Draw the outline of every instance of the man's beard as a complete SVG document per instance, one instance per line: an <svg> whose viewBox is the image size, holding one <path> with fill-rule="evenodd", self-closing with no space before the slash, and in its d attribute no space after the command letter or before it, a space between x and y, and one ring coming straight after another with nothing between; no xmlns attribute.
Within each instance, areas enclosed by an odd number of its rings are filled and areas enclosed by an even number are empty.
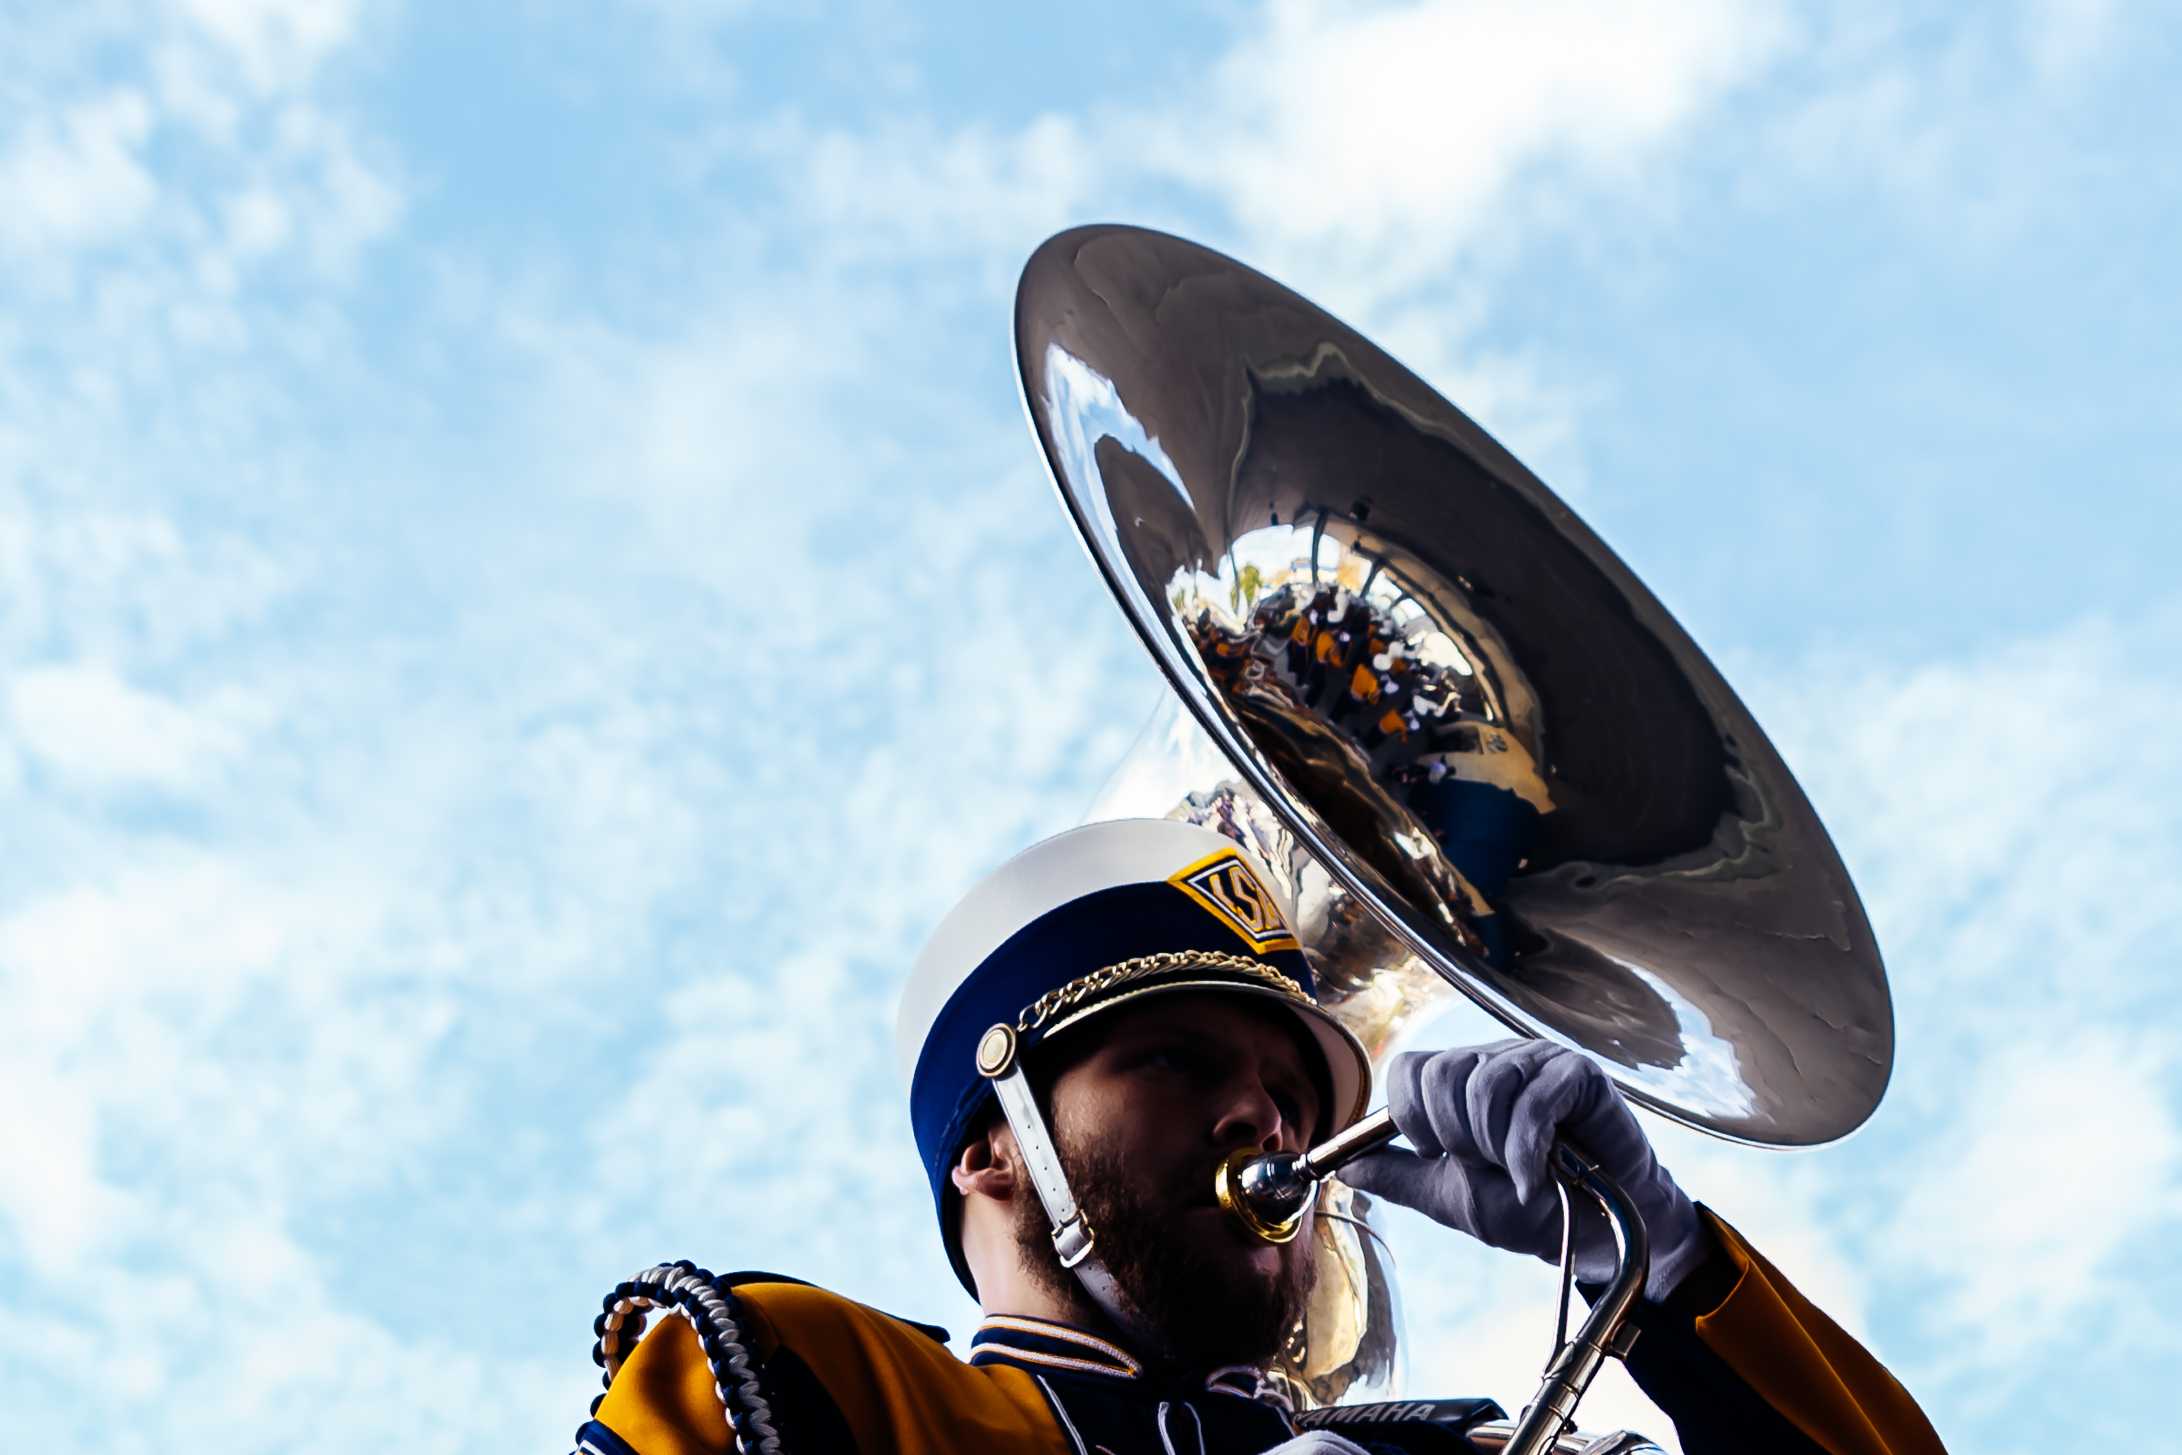
<svg viewBox="0 0 2182 1455"><path fill-rule="evenodd" d="M1316 1269L1305 1242L1282 1246L1279 1272L1269 1276L1231 1255L1224 1259L1197 1240L1178 1236L1184 1214L1197 1205L1180 1196L1161 1197L1136 1186L1142 1175L1102 1140L1057 1137L1072 1189L1094 1232L1097 1254L1120 1289L1140 1336L1157 1340L1157 1347L1136 1351L1158 1360L1192 1368L1268 1365L1282 1349L1303 1312ZM1081 1287L1053 1254L1047 1221L1036 1197L1016 1198L1019 1240L1034 1276L1050 1291L1075 1302L1089 1302ZM1208 1163L1203 1178L1209 1186L1212 1170Z"/></svg>

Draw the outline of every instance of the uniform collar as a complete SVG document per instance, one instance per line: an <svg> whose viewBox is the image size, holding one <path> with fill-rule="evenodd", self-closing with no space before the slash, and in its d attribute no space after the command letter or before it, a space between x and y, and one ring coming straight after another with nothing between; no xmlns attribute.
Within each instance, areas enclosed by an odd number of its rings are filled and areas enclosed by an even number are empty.
<svg viewBox="0 0 2182 1455"><path fill-rule="evenodd" d="M1147 1380L1146 1363L1113 1340L1055 1321L1024 1315L989 1315L981 1323L972 1337L969 1361L972 1365L1007 1364L1034 1372L1051 1369L1121 1381ZM1232 1366L1206 1371L1200 1381L1205 1391L1232 1395L1288 1410L1292 1407L1285 1390L1253 1366ZM1200 1382L1194 1375L1184 1382L1195 1388Z"/></svg>
<svg viewBox="0 0 2182 1455"><path fill-rule="evenodd" d="M1141 1360L1110 1340L1052 1320L1017 1315L990 1315L982 1321L971 1340L970 1364L1007 1363L1034 1370L1044 1368L1124 1380L1140 1379L1145 1369Z"/></svg>

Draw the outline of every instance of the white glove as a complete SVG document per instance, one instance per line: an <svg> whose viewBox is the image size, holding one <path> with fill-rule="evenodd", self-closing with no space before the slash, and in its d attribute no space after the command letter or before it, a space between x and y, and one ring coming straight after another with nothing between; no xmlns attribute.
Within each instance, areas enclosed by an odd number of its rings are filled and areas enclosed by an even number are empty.
<svg viewBox="0 0 2182 1455"><path fill-rule="evenodd" d="M1265 1455L1370 1455L1367 1451L1353 1442L1331 1431L1313 1430L1304 1433L1265 1452Z"/></svg>
<svg viewBox="0 0 2182 1455"><path fill-rule="evenodd" d="M1628 1192L1648 1231L1650 1251L1647 1297L1663 1300L1710 1249L1693 1204L1659 1164L1627 1103L1602 1070L1582 1054L1541 1040L1516 1039L1429 1055L1403 1054L1389 1068L1389 1106L1396 1124L1417 1150L1385 1147L1343 1166L1339 1178L1358 1189L1413 1208L1490 1245L1558 1262L1561 1230L1560 1204L1547 1159L1552 1142L1562 1133ZM1571 1198L1575 1275L1583 1283L1605 1283L1616 1267L1615 1240L1606 1219L1587 1195Z"/></svg>

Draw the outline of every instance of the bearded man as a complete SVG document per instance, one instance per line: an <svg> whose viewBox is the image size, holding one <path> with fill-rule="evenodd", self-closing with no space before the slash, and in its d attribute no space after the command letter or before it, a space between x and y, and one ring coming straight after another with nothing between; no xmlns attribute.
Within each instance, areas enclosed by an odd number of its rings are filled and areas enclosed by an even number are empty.
<svg viewBox="0 0 2182 1455"><path fill-rule="evenodd" d="M1271 1366L1308 1294L1310 1236L1272 1245L1240 1231L1214 1200L1212 1168L1234 1151L1299 1151L1356 1121L1369 1105L1371 1068L1360 1044L1315 1001L1310 969L1260 868L1217 831L1165 820L1091 824L1030 848L982 882L943 920L913 972L899 1019L914 1129L952 1268L985 1314L962 1359L948 1351L943 1333L774 1274L711 1275L684 1263L660 1268L618 1289L597 1329L610 1385L577 1440L590 1455L713 1455L740 1447L803 1454L979 1452L995 1455L1328 1455L1474 1448L1456 1426L1362 1422L1302 1431ZM1545 1156L1564 1133L1628 1191L1647 1225L1651 1254L1630 1371L1675 1423L1687 1455L1769 1451L1842 1455L1927 1455L1942 1448L1913 1401L1885 1370L1714 1215L1695 1206L1660 1166L1623 1099L1588 1058L1544 1043L1515 1041L1396 1060L1388 1102L1413 1151L1384 1149L1343 1169L1349 1184L1416 1208L1495 1247L1556 1259L1561 1217ZM1604 1224L1578 1223L1574 1250L1579 1280L1605 1282L1615 1253ZM679 1309L636 1345L646 1307Z"/></svg>

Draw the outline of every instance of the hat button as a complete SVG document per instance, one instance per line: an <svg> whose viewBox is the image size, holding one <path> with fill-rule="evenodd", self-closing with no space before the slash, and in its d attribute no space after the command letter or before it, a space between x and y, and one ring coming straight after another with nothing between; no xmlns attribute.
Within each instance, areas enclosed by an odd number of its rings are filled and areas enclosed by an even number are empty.
<svg viewBox="0 0 2182 1455"><path fill-rule="evenodd" d="M1005 1023L995 1023L979 1040L976 1055L977 1072L989 1079L995 1079L1007 1073L1015 1059L1018 1041L1015 1028Z"/></svg>

